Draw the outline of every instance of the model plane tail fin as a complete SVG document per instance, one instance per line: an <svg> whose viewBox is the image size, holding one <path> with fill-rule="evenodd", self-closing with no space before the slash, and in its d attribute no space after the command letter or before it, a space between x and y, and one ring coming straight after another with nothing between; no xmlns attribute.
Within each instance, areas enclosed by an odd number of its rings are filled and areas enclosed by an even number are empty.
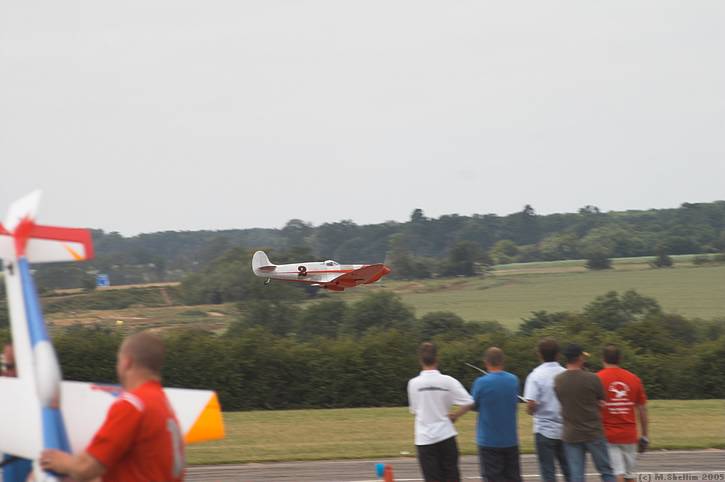
<svg viewBox="0 0 725 482"><path fill-rule="evenodd" d="M41 196L41 191L37 190L12 203L4 222L0 227L0 259L11 259L17 256L26 256L30 263L37 263L71 261L83 261L93 257L92 233L87 229L54 227L38 225L35 221Z"/></svg>
<svg viewBox="0 0 725 482"><path fill-rule="evenodd" d="M271 272L275 270L276 266L270 261L268 257L264 251L258 251L254 253L252 260L252 267L254 272Z"/></svg>

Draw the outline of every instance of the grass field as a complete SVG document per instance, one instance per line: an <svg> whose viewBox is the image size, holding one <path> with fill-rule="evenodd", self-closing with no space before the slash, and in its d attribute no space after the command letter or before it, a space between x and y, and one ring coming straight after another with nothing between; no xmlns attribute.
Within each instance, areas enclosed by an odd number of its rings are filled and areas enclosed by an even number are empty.
<svg viewBox="0 0 725 482"><path fill-rule="evenodd" d="M648 264L650 258L632 258L615 260L615 269L603 271L588 271L581 260L516 264L499 266L487 276L470 278L444 278L415 281L397 281L384 279L380 282L339 293L326 293L325 299L340 299L350 302L357 301L367 294L382 291L390 291L400 295L403 301L414 308L418 316L433 311L451 311L470 321L497 321L513 329L533 311L579 311L596 297L612 290L622 292L632 289L658 300L667 312L708 319L725 317L725 265L711 265L696 267L689 262L689 255L678 258L673 269L651 269ZM78 323L115 326L116 320L123 320L125 328L149 328L172 329L179 327L194 327L221 332L239 315L233 303L224 305L137 307L114 310L83 310L48 313L47 318L56 328Z"/></svg>
<svg viewBox="0 0 725 482"><path fill-rule="evenodd" d="M239 463L273 461L398 457L407 453L414 457L413 432L413 418L404 407L374 408L327 410L260 411L225 413L226 434L226 440L189 446L187 450L188 462L194 464ZM655 400L649 403L650 424L650 438L653 450L664 449L725 448L725 400L697 400L693 401ZM475 413L470 413L457 422L460 448L463 454L474 454ZM519 418L519 432L521 448L524 453L533 453L533 439L531 433L531 417L525 414L521 404Z"/></svg>
<svg viewBox="0 0 725 482"><path fill-rule="evenodd" d="M467 320L486 321L495 320L513 328L532 311L578 311L597 296L612 290L621 292L632 289L658 300L666 311L692 317L708 318L725 317L725 266L696 267L689 265L667 269L650 269L639 263L631 262L615 265L615 269L603 271L587 271L580 263L568 261L552 263L533 263L525 265L508 265L486 277L437 279L411 282L385 280L381 283L331 295L350 302L360 299L366 293L382 290L395 292L401 296L404 302L414 307L418 316L428 312L441 310L452 311Z"/></svg>

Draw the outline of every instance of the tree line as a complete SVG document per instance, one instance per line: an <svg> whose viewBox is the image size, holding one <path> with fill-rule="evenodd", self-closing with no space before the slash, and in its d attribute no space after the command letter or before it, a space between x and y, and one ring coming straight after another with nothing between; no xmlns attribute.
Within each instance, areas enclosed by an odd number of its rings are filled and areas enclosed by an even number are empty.
<svg viewBox="0 0 725 482"><path fill-rule="evenodd" d="M664 312L657 301L630 290L624 293L610 292L596 298L580 312L533 312L513 332L495 322L467 321L450 312L433 312L419 317L396 296L389 293L374 293L353 304L330 299L302 306L292 301L263 299L240 307L239 317L222 336L207 332L182 329L164 334L168 355L163 375L167 386L216 389L225 410L390 406L404 405L406 381L417 373L416 347L423 339L438 342L442 371L458 378L469 387L478 374L463 363L480 364L485 348L496 345L506 352L506 368L523 380L538 363L534 349L540 337L555 337L560 343L577 342L592 354L590 370L601 367L600 350L605 344L614 343L623 349L625 366L641 377L651 398L687 399L702 398L725 398L725 320L695 320ZM65 379L115 383L115 352L122 338L118 331L97 327L74 327L53 335ZM7 339L8 332L0 330L0 338Z"/></svg>
<svg viewBox="0 0 725 482"><path fill-rule="evenodd" d="M342 262L387 262L393 266L395 277L423 278L435 275L469 274L479 266L520 262L591 258L596 255L605 258L706 253L722 253L725 248L725 200L710 203L683 203L679 208L604 212L594 206L585 206L575 213L540 215L528 204L519 212L503 216L492 214L476 214L469 216L453 214L430 218L420 209L414 209L408 221L362 225L346 220L314 226L299 219L292 219L281 229L244 229L213 231L168 231L125 237L118 233L95 230L93 234L97 257L89 262L73 265L44 265L38 267L37 283L44 288L92 287L94 272L109 273L113 284L123 284L181 280L190 274L201 271L222 253L238 248L249 250L264 248L280 253L296 253L296 261L316 259L335 259Z"/></svg>

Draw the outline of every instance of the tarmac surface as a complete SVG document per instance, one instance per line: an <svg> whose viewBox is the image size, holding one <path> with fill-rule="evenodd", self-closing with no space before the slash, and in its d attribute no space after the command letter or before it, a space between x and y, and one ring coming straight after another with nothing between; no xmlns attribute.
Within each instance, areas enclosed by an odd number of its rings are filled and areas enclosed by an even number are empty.
<svg viewBox="0 0 725 482"><path fill-rule="evenodd" d="M236 465L192 466L187 469L186 481L193 482L201 481L220 482L266 482L273 481L298 482L377 482L375 475L375 463L386 463L392 465L396 482L404 482L423 481L416 459L409 457L394 459L372 460L349 460L242 464ZM639 457L638 468L638 482L664 482L677 481L698 482L725 481L725 450L712 449L693 451L658 451L648 452ZM460 461L461 474L464 481L480 481L477 456L463 456ZM526 481L537 481L539 472L535 454L521 455L522 473ZM592 461L587 460L587 481L600 480L599 475L595 473Z"/></svg>

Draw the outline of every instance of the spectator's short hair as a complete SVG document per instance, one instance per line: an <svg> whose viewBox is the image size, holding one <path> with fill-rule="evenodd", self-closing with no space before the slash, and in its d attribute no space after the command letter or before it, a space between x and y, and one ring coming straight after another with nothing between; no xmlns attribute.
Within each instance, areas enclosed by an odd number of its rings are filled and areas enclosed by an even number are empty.
<svg viewBox="0 0 725 482"><path fill-rule="evenodd" d="M159 375L163 366L165 350L162 339L157 335L148 331L143 331L132 335L125 339L121 347L120 352L129 357L138 365L150 371L155 374Z"/></svg>
<svg viewBox="0 0 725 482"><path fill-rule="evenodd" d="M582 349L582 347L576 344L568 344L563 351L563 354L569 364L579 359L582 355L587 359L590 355Z"/></svg>
<svg viewBox="0 0 725 482"><path fill-rule="evenodd" d="M621 351L616 345L610 344L604 347L603 352L603 358L604 362L615 365L619 365L621 360Z"/></svg>
<svg viewBox="0 0 725 482"><path fill-rule="evenodd" d="M484 359L485 363L491 366L498 367L502 367L504 362L504 354L503 350L497 347L489 347L484 354Z"/></svg>
<svg viewBox="0 0 725 482"><path fill-rule="evenodd" d="M552 338L544 338L539 341L537 349L543 361L547 362L551 362L556 361L559 353L559 346L556 340Z"/></svg>
<svg viewBox="0 0 725 482"><path fill-rule="evenodd" d="M423 365L429 366L434 365L437 361L437 349L436 345L431 342L422 342L418 349L418 353L420 361Z"/></svg>

